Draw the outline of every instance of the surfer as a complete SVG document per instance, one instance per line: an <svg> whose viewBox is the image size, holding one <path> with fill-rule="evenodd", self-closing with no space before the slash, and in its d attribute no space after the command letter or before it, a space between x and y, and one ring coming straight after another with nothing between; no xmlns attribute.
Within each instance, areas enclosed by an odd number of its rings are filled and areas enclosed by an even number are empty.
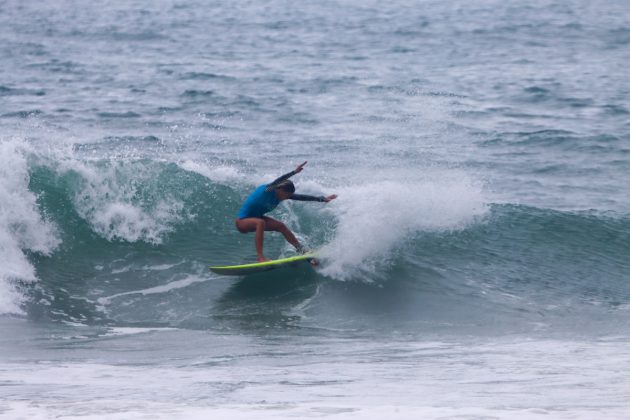
<svg viewBox="0 0 630 420"><path fill-rule="evenodd" d="M236 221L236 227L240 233L256 232L255 241L258 262L268 261L263 254L263 239L264 231L276 231L282 233L287 241L296 248L297 252L304 252L303 248L293 233L281 222L265 215L276 207L282 201L287 200L328 202L335 199L338 195L320 196L314 196L295 194L295 186L289 178L302 171L307 162L305 161L293 171L281 176L269 184L262 184L252 192L245 201L238 214Z"/></svg>

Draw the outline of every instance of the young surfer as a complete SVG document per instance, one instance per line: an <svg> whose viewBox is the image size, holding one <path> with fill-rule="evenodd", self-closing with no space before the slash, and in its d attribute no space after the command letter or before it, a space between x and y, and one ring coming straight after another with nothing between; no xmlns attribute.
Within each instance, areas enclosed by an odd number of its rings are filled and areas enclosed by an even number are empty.
<svg viewBox="0 0 630 420"><path fill-rule="evenodd" d="M276 231L282 233L287 241L296 248L299 252L303 251L302 246L292 232L281 222L265 215L276 207L281 201L288 200L328 202L335 199L338 195L323 196L319 197L299 194L295 194L295 186L288 178L302 171L307 162L303 162L293 171L281 176L271 183L261 185L252 192L241 207L236 220L236 227L240 233L256 232L255 241L258 262L268 261L263 254L263 239L264 231Z"/></svg>

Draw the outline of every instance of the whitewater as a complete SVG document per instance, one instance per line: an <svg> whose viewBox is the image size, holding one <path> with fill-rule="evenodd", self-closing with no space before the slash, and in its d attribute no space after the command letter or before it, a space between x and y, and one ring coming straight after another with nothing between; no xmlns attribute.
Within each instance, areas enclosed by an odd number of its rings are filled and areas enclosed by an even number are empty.
<svg viewBox="0 0 630 420"><path fill-rule="evenodd" d="M27 3L10 0L0 3L0 329L0 419L272 418L391 419L627 419L630 413L630 82L626 73L630 55L630 9L624 1L397 1L245 2L234 4L185 0ZM244 263L255 260L254 237L236 232L233 218L251 190L287 172L308 160L303 172L293 177L298 193L340 196L331 203L284 202L272 213L321 256L321 267L299 266L235 279L212 274L207 266ZM277 234L265 234L266 256L292 256L293 249Z"/></svg>

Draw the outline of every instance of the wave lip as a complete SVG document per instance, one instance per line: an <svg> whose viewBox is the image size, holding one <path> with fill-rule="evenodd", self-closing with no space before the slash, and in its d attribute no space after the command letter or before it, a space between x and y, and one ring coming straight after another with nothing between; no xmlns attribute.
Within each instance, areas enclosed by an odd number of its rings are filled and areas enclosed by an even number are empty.
<svg viewBox="0 0 630 420"><path fill-rule="evenodd" d="M84 162L74 159L67 159L59 163L56 169L69 185L74 206L80 217L88 222L96 233L110 241L119 240L130 242L143 241L155 244L161 243L165 234L170 232L175 224L184 218L184 203L173 194L164 194L160 191L159 178L164 175L164 170L159 164L153 165L143 161L95 162Z"/></svg>
<svg viewBox="0 0 630 420"><path fill-rule="evenodd" d="M19 282L37 282L35 269L27 258L25 252L32 252L49 255L57 248L61 241L58 237L56 226L50 221L45 219L40 213L36 195L29 190L29 172L27 158L30 149L27 144L19 140L0 140L0 159L3 163L0 167L0 232L0 297L0 314L24 314L20 307L26 298L19 292Z"/></svg>

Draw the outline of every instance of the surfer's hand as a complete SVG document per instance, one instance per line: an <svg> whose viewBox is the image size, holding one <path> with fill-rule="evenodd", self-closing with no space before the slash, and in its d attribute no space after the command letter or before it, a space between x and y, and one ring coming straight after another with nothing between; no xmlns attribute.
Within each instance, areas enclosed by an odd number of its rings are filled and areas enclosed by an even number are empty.
<svg viewBox="0 0 630 420"><path fill-rule="evenodd" d="M338 196L335 194L329 196L324 198L324 202L326 202L326 203L331 201L337 198Z"/></svg>
<svg viewBox="0 0 630 420"><path fill-rule="evenodd" d="M294 172L297 173L301 172L303 169L303 168L307 163L307 161L304 162L298 166L297 167Z"/></svg>

